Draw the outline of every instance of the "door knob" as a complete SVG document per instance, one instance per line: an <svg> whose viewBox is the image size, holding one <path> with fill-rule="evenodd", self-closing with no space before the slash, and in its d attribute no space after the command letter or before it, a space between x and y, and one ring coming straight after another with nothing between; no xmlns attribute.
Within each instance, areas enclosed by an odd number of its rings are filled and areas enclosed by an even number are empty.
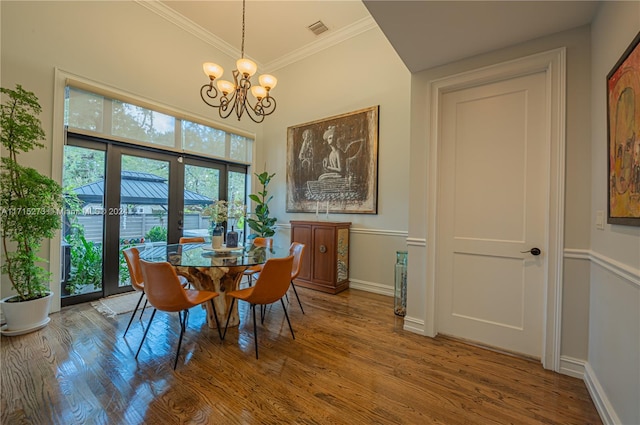
<svg viewBox="0 0 640 425"><path fill-rule="evenodd" d="M521 253L530 253L535 256L537 256L541 254L541 250L538 248L534 247L527 251L521 251Z"/></svg>

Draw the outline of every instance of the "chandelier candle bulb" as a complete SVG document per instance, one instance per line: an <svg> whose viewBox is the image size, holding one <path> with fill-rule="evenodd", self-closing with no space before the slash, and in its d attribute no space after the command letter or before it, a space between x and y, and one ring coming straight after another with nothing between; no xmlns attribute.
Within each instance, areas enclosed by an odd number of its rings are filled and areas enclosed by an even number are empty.
<svg viewBox="0 0 640 425"><path fill-rule="evenodd" d="M271 75L268 74L264 74L259 77L259 82L261 86L262 86L268 91L274 88L277 84L277 78Z"/></svg>
<svg viewBox="0 0 640 425"><path fill-rule="evenodd" d="M228 81L224 80L218 80L217 85L218 89L225 95L234 91L236 86L232 83Z"/></svg>
<svg viewBox="0 0 640 425"><path fill-rule="evenodd" d="M222 67L217 64L209 62L203 64L203 69L206 75L212 80L213 80L222 76L224 71Z"/></svg>
<svg viewBox="0 0 640 425"><path fill-rule="evenodd" d="M236 66L238 70L245 78L253 76L257 70L257 66L254 62L246 58L242 58L236 61Z"/></svg>
<svg viewBox="0 0 640 425"><path fill-rule="evenodd" d="M259 100L267 96L267 89L261 86L255 86L251 87L251 92L255 98Z"/></svg>

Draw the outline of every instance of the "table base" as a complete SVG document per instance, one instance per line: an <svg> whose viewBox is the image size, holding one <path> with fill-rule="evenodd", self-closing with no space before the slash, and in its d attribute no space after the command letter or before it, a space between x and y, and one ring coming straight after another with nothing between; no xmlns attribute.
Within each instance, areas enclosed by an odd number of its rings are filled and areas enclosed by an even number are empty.
<svg viewBox="0 0 640 425"><path fill-rule="evenodd" d="M189 280L196 289L201 290L213 291L221 294L214 299L219 323L221 327L225 326L232 298L226 295L227 292L238 289L243 273L248 268L244 266L216 267L188 267L178 266L176 269L177 274L183 276ZM239 322L238 303L235 303L229 321L229 326L238 326ZM212 328L216 328L216 323L210 303L206 303L208 327Z"/></svg>

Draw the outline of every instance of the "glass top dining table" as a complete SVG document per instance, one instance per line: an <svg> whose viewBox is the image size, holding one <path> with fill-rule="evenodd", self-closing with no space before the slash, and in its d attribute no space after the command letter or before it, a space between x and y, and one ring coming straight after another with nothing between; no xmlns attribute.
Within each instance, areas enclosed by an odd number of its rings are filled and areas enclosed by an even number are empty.
<svg viewBox="0 0 640 425"><path fill-rule="evenodd" d="M170 244L146 249L140 253L140 258L147 261L156 262L166 261L177 267L249 267L265 263L269 258L281 258L289 255L289 248L275 248L259 247L252 245L240 246L236 248L228 248L224 246L219 249L213 249L209 243L199 244Z"/></svg>
<svg viewBox="0 0 640 425"><path fill-rule="evenodd" d="M210 328L215 328L217 323L224 323L228 313L229 317L229 326L236 326L240 323L236 303L231 311L228 311L231 300L225 293L238 289L245 270L250 267L263 264L271 258L281 258L289 256L289 248L276 248L258 247L254 245L240 246L236 248L228 248L212 249L210 242L201 244L175 244L147 246L140 250L140 258L145 261L158 262L168 262L173 265L177 274L187 279L193 287L199 290L215 291L220 295L214 299L218 319L216 323L210 303L206 303L207 315L207 321Z"/></svg>

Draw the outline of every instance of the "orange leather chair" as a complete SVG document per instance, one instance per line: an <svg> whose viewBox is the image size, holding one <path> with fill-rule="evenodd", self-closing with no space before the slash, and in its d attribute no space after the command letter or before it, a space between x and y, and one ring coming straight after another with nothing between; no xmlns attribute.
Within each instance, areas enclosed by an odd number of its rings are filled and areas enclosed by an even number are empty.
<svg viewBox="0 0 640 425"><path fill-rule="evenodd" d="M179 240L179 244L205 243L205 238L203 237L181 237Z"/></svg>
<svg viewBox="0 0 640 425"><path fill-rule="evenodd" d="M193 307L207 302L211 303L219 334L221 339L223 338L213 299L220 295L216 292L185 289L181 284L175 270L169 262L148 262L140 259L140 264L145 287L145 293L154 310L148 324L135 357L137 358L157 310L168 312L178 312L180 320L180 334L174 364L174 371L176 367L182 341L187 324L189 309Z"/></svg>
<svg viewBox="0 0 640 425"><path fill-rule="evenodd" d="M205 243L205 238L203 237L181 237L179 240L179 244L194 244ZM191 284L192 283L187 280L187 278L183 276L179 276L179 278L183 286L186 286Z"/></svg>
<svg viewBox="0 0 640 425"><path fill-rule="evenodd" d="M140 297L132 314L126 329L123 335L123 338L127 333L129 328L136 314L142 300L145 294L144 287L144 283L140 266L140 258L138 249L134 247L131 247L123 250L123 254L127 265L130 276L130 282L134 290L141 292ZM146 300L139 318L141 319L148 300Z"/></svg>
<svg viewBox="0 0 640 425"><path fill-rule="evenodd" d="M301 270L302 261L302 257L305 249L305 245L301 243L297 242L292 242L289 252L294 258L291 274L290 283L302 312L304 314L303 306L302 305L295 286L293 281L297 278Z"/></svg>
<svg viewBox="0 0 640 425"><path fill-rule="evenodd" d="M260 273L264 265L260 264L258 265L252 266L248 268L244 271L243 275L248 277L248 286L251 286L254 275ZM253 241L253 246L261 247L272 248L273 244L273 238L256 237Z"/></svg>
<svg viewBox="0 0 640 425"><path fill-rule="evenodd" d="M225 337L229 321L236 299L245 301L251 304L254 332L254 340L256 359L258 358L258 345L256 316L255 309L256 305L268 305L280 300L293 338L296 339L292 328L283 298L289 287L294 257L289 256L285 258L274 258L267 260L253 287L227 292L226 295L232 297L232 301L230 305L224 332L222 339Z"/></svg>

